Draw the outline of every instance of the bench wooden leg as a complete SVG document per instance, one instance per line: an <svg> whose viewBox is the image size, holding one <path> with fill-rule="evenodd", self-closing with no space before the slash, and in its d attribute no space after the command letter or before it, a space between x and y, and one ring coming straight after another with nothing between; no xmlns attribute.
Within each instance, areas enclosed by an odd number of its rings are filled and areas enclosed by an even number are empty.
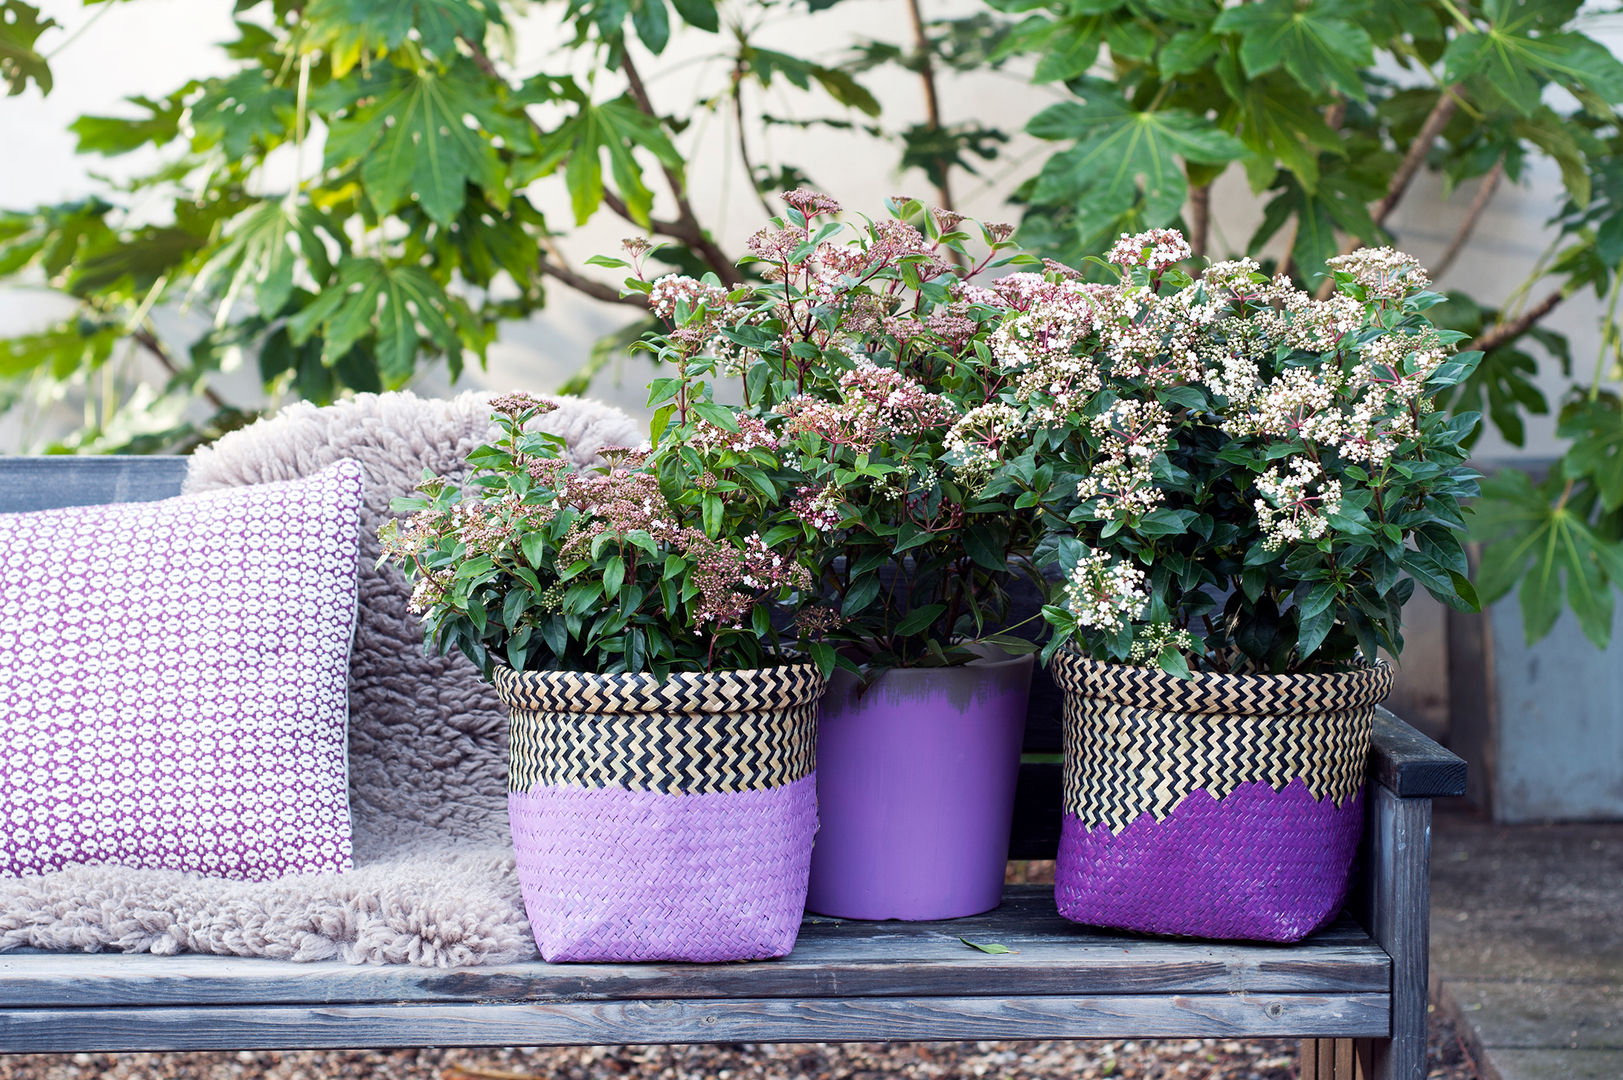
<svg viewBox="0 0 1623 1080"><path fill-rule="evenodd" d="M1370 1080L1371 1041L1347 1039L1306 1039L1300 1043L1300 1080Z"/></svg>
<svg viewBox="0 0 1623 1080"><path fill-rule="evenodd" d="M1392 958L1392 1022L1390 1039L1369 1041L1368 1080L1424 1080L1427 1068L1429 909L1429 872L1432 808L1430 798L1401 798L1377 782L1368 787L1367 924L1372 936Z"/></svg>

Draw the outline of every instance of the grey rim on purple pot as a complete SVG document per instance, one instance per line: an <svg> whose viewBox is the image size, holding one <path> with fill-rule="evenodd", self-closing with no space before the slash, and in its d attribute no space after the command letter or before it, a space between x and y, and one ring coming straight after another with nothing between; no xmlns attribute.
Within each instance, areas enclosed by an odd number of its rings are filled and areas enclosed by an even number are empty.
<svg viewBox="0 0 1623 1080"><path fill-rule="evenodd" d="M1196 674L1187 681L1155 668L1106 663L1063 651L1052 659L1053 674L1064 691L1064 813L1056 876L1056 899L1062 915L1081 923L1163 934L1288 942L1300 939L1334 918L1344 900L1362 825L1363 781L1374 709L1391 688L1392 672L1385 662L1342 673L1279 675Z"/></svg>
<svg viewBox="0 0 1623 1080"><path fill-rule="evenodd" d="M728 961L782 956L792 949L801 921L812 841L816 830L815 717L824 682L813 664L711 673L604 675L570 672L517 672L498 665L493 682L510 715L509 811L521 892L538 947L547 961Z"/></svg>

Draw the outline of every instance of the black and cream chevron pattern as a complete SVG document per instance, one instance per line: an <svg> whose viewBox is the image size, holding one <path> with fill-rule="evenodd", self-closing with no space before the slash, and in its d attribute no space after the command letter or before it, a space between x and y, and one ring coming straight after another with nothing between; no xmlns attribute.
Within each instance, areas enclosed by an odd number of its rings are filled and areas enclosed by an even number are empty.
<svg viewBox="0 0 1623 1080"><path fill-rule="evenodd" d="M498 666L494 683L510 712L509 790L526 793L539 784L619 788L677 794L755 790L781 786L810 774L815 766L815 726L817 706L824 684L815 667L804 665L742 672L672 674L664 683L649 675L605 676L571 672L516 672Z"/></svg>
<svg viewBox="0 0 1623 1080"><path fill-rule="evenodd" d="M1247 675L1197 673L1187 680L1158 669L1104 662L1063 651L1055 655L1051 669L1056 681L1066 691L1127 706L1181 713L1209 713L1253 715L1310 713L1371 707L1385 699L1392 686L1392 669L1385 661L1346 672L1319 674Z"/></svg>
<svg viewBox="0 0 1623 1080"><path fill-rule="evenodd" d="M1059 654L1052 663L1056 680L1064 689L1064 798L1066 810L1091 827L1107 826L1117 833L1146 812L1161 821L1193 791L1204 790L1220 800L1242 783L1266 782L1278 791L1299 777L1315 797L1340 803L1359 789L1363 778L1374 708L1391 687L1391 669L1384 663L1351 672L1322 675L1232 676L1203 673L1187 681L1154 669L1102 663L1073 654Z"/></svg>

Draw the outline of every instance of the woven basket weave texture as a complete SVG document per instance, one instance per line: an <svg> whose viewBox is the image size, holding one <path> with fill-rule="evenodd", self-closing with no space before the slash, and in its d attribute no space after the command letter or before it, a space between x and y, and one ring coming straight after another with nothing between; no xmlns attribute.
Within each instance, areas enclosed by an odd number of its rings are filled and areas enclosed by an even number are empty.
<svg viewBox="0 0 1623 1080"><path fill-rule="evenodd" d="M498 670L493 682L510 711L511 748L509 810L521 887L536 943L547 961L725 961L782 956L792 948L802 915L816 816L814 761L816 705L824 683L810 664L753 671L673 675L663 682L647 676Z"/></svg>
<svg viewBox="0 0 1623 1080"><path fill-rule="evenodd" d="M1391 669L1384 664L1327 675L1198 675L1188 681L1155 669L1104 663L1064 652L1054 658L1054 676L1064 690L1065 804L1056 892L1062 915L1091 924L1165 934L1295 941L1332 919L1343 901L1362 819L1362 782L1374 708L1391 686Z"/></svg>

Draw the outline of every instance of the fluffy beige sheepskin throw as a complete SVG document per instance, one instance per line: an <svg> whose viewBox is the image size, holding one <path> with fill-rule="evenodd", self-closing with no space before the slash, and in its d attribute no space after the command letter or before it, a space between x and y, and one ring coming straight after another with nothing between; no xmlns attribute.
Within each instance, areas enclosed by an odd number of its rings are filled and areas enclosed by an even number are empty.
<svg viewBox="0 0 1623 1080"><path fill-rule="evenodd" d="M350 761L356 868L347 874L288 878L272 883L242 883L173 872L96 866L0 882L0 948L168 953L193 952L292 959L450 966L512 961L536 956L513 871L505 807L505 715L494 695L464 658L425 655L418 622L406 609L408 586L393 567L377 568L376 528L389 514L390 499L410 492L425 469L457 477L467 452L491 435L487 394L468 393L447 401L392 393L364 396L322 409L300 403L198 451L188 465L187 492L306 476L343 457L360 461L367 474L360 572L360 607L350 675ZM643 435L631 417L602 403L566 397L539 425L564 436L577 463L589 462L603 445L634 445Z"/></svg>

